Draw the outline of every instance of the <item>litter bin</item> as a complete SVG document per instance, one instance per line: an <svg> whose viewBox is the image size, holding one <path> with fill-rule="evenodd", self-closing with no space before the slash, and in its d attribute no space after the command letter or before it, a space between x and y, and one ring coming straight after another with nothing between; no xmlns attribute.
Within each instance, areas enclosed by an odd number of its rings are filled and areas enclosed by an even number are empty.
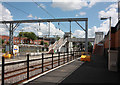
<svg viewBox="0 0 120 85"><path fill-rule="evenodd" d="M117 72L118 70L118 64L117 66L118 62L118 51L116 50L110 50L110 53L108 50L108 69L109 71L113 71Z"/></svg>

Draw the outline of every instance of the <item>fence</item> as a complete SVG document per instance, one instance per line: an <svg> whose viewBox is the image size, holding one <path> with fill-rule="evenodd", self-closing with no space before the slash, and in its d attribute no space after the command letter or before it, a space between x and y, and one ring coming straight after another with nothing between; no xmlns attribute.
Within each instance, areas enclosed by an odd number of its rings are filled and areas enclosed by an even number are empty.
<svg viewBox="0 0 120 85"><path fill-rule="evenodd" d="M19 61L17 62L5 63L5 59L6 58L2 57L2 74L0 74L1 76L1 81L2 85L7 84L11 84L15 85L27 80L28 80L36 76L52 69L63 64L64 64L77 58L80 56L80 52L78 51L73 51L69 52L61 52L53 54L54 53L43 53L40 55L34 55L39 57L41 58L34 59L30 59L30 57L34 57L32 54L32 56L28 54L25 56L27 57L26 60Z"/></svg>

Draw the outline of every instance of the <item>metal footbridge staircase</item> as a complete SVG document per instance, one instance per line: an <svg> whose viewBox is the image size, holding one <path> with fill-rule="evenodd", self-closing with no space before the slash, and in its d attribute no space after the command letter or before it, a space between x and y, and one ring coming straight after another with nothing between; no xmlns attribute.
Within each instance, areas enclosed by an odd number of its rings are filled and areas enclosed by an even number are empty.
<svg viewBox="0 0 120 85"><path fill-rule="evenodd" d="M47 52L52 53L54 53L60 51L61 48L66 44L67 40L67 38L63 39L65 38L61 38L53 44L52 43L49 47L49 51Z"/></svg>

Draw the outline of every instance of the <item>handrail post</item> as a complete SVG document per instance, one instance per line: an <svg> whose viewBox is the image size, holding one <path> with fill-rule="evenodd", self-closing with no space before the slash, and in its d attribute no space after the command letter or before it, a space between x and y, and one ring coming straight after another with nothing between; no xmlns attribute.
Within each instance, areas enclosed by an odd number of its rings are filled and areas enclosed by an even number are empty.
<svg viewBox="0 0 120 85"><path fill-rule="evenodd" d="M63 58L64 56L63 60L63 64L65 64L65 53L64 51L64 55Z"/></svg>
<svg viewBox="0 0 120 85"><path fill-rule="evenodd" d="M53 52L52 54L52 70L53 68Z"/></svg>
<svg viewBox="0 0 120 85"><path fill-rule="evenodd" d="M73 61L74 59L74 50L73 52Z"/></svg>
<svg viewBox="0 0 120 85"><path fill-rule="evenodd" d="M58 66L60 66L60 52L58 52Z"/></svg>
<svg viewBox="0 0 120 85"><path fill-rule="evenodd" d="M74 53L75 58L76 60L76 50Z"/></svg>
<svg viewBox="0 0 120 85"><path fill-rule="evenodd" d="M44 71L44 53L42 53L42 74Z"/></svg>
<svg viewBox="0 0 120 85"><path fill-rule="evenodd" d="M4 66L5 63L4 56L2 56L2 85L4 85L4 68L5 64Z"/></svg>
<svg viewBox="0 0 120 85"><path fill-rule="evenodd" d="M72 62L72 56L73 58L72 54L72 50L70 53L71 58L70 59Z"/></svg>
<svg viewBox="0 0 120 85"><path fill-rule="evenodd" d="M68 63L69 54L68 50L67 53L67 61Z"/></svg>
<svg viewBox="0 0 120 85"><path fill-rule="evenodd" d="M27 54L27 80L29 80L29 54Z"/></svg>

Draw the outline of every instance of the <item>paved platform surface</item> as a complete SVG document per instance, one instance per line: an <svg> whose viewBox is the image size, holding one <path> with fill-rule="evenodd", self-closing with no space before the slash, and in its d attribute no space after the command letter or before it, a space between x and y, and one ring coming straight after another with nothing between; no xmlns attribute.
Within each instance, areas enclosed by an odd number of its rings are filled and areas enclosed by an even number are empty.
<svg viewBox="0 0 120 85"><path fill-rule="evenodd" d="M75 61L66 65L51 72L47 73L47 74L36 79L24 85L56 85L61 82L68 76L73 72L84 63L78 60L75 60Z"/></svg>
<svg viewBox="0 0 120 85"><path fill-rule="evenodd" d="M106 60L104 56L94 55L91 57L91 62L86 62L83 64L76 70L70 75L59 84L59 85L70 84L74 85L75 84L84 84L93 83L97 84L97 83L101 84L105 83L108 84L106 83L113 84L118 84L120 85L120 72L114 72L108 71L107 66L107 58Z"/></svg>

